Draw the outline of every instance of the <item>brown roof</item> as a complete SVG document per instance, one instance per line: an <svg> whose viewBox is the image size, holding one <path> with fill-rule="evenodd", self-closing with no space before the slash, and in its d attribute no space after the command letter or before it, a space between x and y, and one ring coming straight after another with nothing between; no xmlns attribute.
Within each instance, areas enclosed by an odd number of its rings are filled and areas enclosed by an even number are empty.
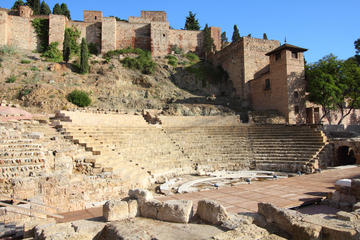
<svg viewBox="0 0 360 240"><path fill-rule="evenodd" d="M296 52L304 52L308 50L308 49L303 48L295 46L296 45L286 44L288 43L284 44L277 48L265 54L268 56L272 55L273 54L274 54L286 49L289 50Z"/></svg>

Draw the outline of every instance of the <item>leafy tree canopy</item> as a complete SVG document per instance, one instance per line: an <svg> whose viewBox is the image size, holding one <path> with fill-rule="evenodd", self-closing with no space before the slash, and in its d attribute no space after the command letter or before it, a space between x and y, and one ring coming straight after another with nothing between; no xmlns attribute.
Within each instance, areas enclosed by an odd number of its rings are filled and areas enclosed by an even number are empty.
<svg viewBox="0 0 360 240"><path fill-rule="evenodd" d="M71 17L70 12L66 4L64 3L62 3L61 6L60 5L62 15L66 16L70 21L71 19Z"/></svg>
<svg viewBox="0 0 360 240"><path fill-rule="evenodd" d="M356 51L356 55L355 56L359 65L360 65L360 38L358 39L354 42L354 43Z"/></svg>
<svg viewBox="0 0 360 240"><path fill-rule="evenodd" d="M309 100L314 103L321 105L323 112L323 116L321 116L320 121L324 118L329 116L330 112L334 110L340 111L341 117L338 122L339 125L345 117L350 114L353 109L360 107L360 69L354 60L350 59L346 61L339 60L336 56L331 54L326 56L317 62L306 66L306 77L308 84Z"/></svg>
<svg viewBox="0 0 360 240"><path fill-rule="evenodd" d="M56 3L53 8L53 14L60 15L62 15L62 10L59 4L57 3Z"/></svg>
<svg viewBox="0 0 360 240"><path fill-rule="evenodd" d="M189 15L190 16L186 17L185 28L185 30L198 30L196 31L200 30L200 26L198 21L199 20L195 18L196 16L196 14L193 14L191 10L189 13Z"/></svg>

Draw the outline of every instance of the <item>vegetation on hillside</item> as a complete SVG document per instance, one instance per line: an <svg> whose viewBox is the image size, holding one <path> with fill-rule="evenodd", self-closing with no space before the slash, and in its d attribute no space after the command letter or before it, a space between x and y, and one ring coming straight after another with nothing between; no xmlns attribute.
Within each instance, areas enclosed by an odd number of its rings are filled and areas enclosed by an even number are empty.
<svg viewBox="0 0 360 240"><path fill-rule="evenodd" d="M40 40L40 52L43 52L47 50L49 43L49 21L48 19L44 19L36 18L31 21L37 35Z"/></svg>
<svg viewBox="0 0 360 240"><path fill-rule="evenodd" d="M122 54L135 54L139 56L135 57L132 57L128 56L124 58L121 62L122 62L123 66L127 67L131 69L136 69L140 71L144 74L150 74L154 73L156 67L156 63L153 61L152 57L151 52L145 51L141 49L135 48L136 49L130 48L125 48L127 49L123 49L110 51L105 54L104 53L104 57L108 62L113 56L118 56Z"/></svg>
<svg viewBox="0 0 360 240"><path fill-rule="evenodd" d="M44 52L43 52L41 56L46 58L47 61L56 62L61 62L63 59L63 57L61 52L58 48L59 43L57 42L52 42L49 46L47 50Z"/></svg>
<svg viewBox="0 0 360 240"><path fill-rule="evenodd" d="M91 100L89 96L85 91L75 90L73 91L67 95L67 100L72 103L76 105L77 106L82 107L86 107L90 105L91 104Z"/></svg>

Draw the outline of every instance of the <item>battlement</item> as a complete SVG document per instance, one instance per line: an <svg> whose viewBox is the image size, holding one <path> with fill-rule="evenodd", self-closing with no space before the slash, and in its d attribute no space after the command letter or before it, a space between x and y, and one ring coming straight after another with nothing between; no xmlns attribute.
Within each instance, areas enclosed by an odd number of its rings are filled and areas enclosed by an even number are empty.
<svg viewBox="0 0 360 240"><path fill-rule="evenodd" d="M84 10L84 21L85 23L89 23L102 22L103 18L103 14L102 11L96 11Z"/></svg>

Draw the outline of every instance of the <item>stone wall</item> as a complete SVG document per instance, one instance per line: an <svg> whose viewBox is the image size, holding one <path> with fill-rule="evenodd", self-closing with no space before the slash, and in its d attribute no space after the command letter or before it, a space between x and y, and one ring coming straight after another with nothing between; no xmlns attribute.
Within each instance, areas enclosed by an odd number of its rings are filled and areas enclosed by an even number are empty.
<svg viewBox="0 0 360 240"><path fill-rule="evenodd" d="M201 53L201 51L203 43L203 35L202 31L194 31L180 30L176 30L170 29L169 32L169 49L171 49L171 47L176 45L177 46L181 48L186 52L192 51L193 52Z"/></svg>
<svg viewBox="0 0 360 240"><path fill-rule="evenodd" d="M102 33L101 50L103 53L107 52L111 50L115 50L116 48L116 20L114 17L111 17L107 18L103 18L102 25Z"/></svg>
<svg viewBox="0 0 360 240"><path fill-rule="evenodd" d="M103 18L103 15L101 11L92 11L84 10L84 22L91 23L98 22L102 22Z"/></svg>
<svg viewBox="0 0 360 240"><path fill-rule="evenodd" d="M13 16L9 15L8 18L7 43L8 45L12 45L22 49L30 50L34 50L38 49L38 45L39 41L36 33L33 27L32 26L31 19L17 16Z"/></svg>
<svg viewBox="0 0 360 240"><path fill-rule="evenodd" d="M215 49L216 51L220 51L221 49L221 28L219 27L210 27L211 37L212 37L214 41Z"/></svg>
<svg viewBox="0 0 360 240"><path fill-rule="evenodd" d="M169 52L168 45L169 47L169 23L167 22L152 22L151 24L150 22L151 28L151 51L154 57L155 56L160 56L167 55Z"/></svg>
<svg viewBox="0 0 360 240"><path fill-rule="evenodd" d="M280 41L258 39L246 37L243 37L238 41L230 45L221 51L215 54L212 59L215 65L220 65L228 72L230 80L232 81L236 90L236 94L241 97L248 100L250 98L249 93L249 86L248 82L254 78L255 73L262 69L269 64L269 58L265 54L276 48L280 46Z"/></svg>
<svg viewBox="0 0 360 240"><path fill-rule="evenodd" d="M59 42L59 49L62 50L63 46L64 37L66 22L67 24L67 19L65 16L61 15L55 15L51 14L49 18L49 43L55 42Z"/></svg>
<svg viewBox="0 0 360 240"><path fill-rule="evenodd" d="M7 11L0 10L0 45L6 45L8 40L8 35L7 37L8 29L8 16Z"/></svg>

